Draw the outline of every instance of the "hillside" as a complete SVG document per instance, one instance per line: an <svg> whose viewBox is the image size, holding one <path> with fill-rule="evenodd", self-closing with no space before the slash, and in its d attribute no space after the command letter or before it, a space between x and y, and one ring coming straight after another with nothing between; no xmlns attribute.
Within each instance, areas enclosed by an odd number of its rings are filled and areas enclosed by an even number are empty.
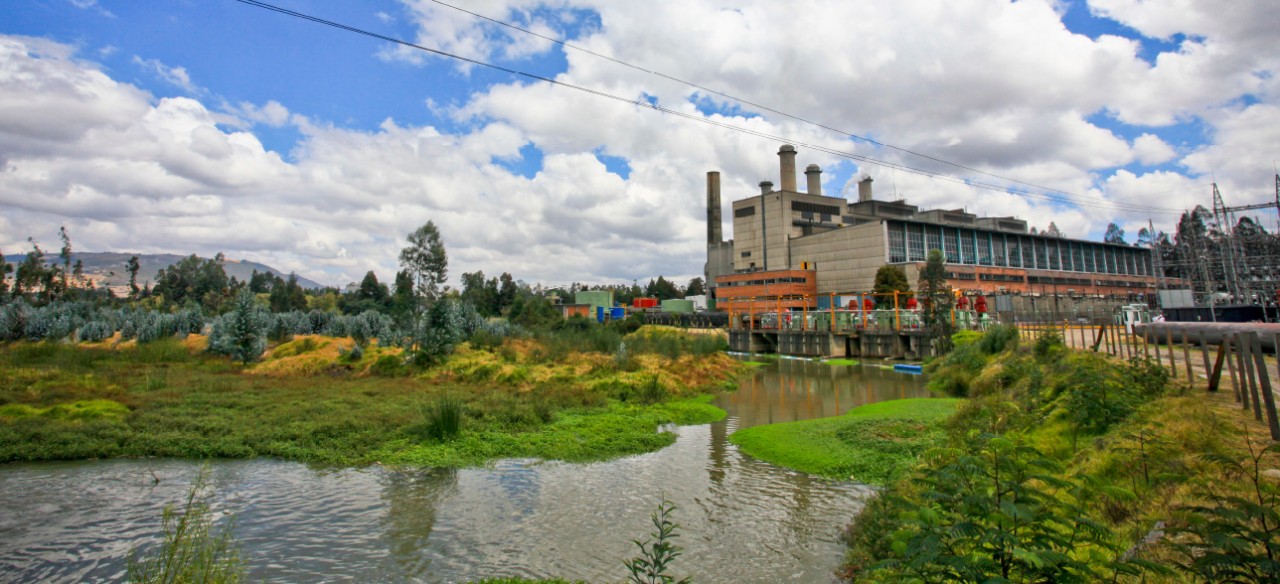
<svg viewBox="0 0 1280 584"><path fill-rule="evenodd" d="M127 286L129 276L125 266L130 257L135 254L120 252L84 252L72 254L72 263L78 260L82 262L84 274L100 286ZM159 271L181 260L184 256L173 254L138 254L140 268L138 274L138 282L140 286L154 282ZM286 279L288 274L270 266L252 261L227 259L222 264L226 273L240 281L247 281L254 271L271 273ZM297 281L304 289L316 289L325 287L321 284L300 276ZM24 259L25 254L5 255L5 260L15 265ZM58 261L56 251L45 256L48 261Z"/></svg>

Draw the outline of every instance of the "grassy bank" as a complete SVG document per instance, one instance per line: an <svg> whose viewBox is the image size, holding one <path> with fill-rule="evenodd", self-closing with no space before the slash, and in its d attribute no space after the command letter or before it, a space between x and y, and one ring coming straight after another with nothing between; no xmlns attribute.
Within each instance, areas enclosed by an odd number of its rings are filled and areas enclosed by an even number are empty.
<svg viewBox="0 0 1280 584"><path fill-rule="evenodd" d="M397 350L371 346L358 355L350 354L351 340L306 336L276 346L258 363L244 366L204 353L200 337L117 344L14 343L0 348L0 431L1 462L151 456L192 457L273 457L340 464L393 463L457 466L480 464L493 458L513 456L568 460L596 460L658 449L674 441L673 433L658 431L661 424L699 424L722 418L725 412L707 403L707 394L729 387L742 367L722 353L680 354L678 332L648 329L633 345L663 343L667 354L634 352L628 355L568 350L563 339L556 347L532 339L513 339L476 348L464 345L442 365L415 375L401 367ZM444 400L457 405L459 432L444 437L431 431L436 406Z"/></svg>
<svg viewBox="0 0 1280 584"><path fill-rule="evenodd" d="M1280 463L1263 427L1242 413L1229 396L1172 386L1164 369L1143 360L1121 362L1090 352L1067 350L1057 336L1047 335L1029 346L1019 346L1015 331L998 328L979 339L960 339L956 351L935 363L930 386L968 399L945 424L946 446L929 451L915 468L872 500L845 533L849 549L844 569L846 579L865 582L934 581L1178 582L1201 581L1277 581L1280 567L1274 560L1280 552L1280 483L1263 473Z"/></svg>
<svg viewBox="0 0 1280 584"><path fill-rule="evenodd" d="M831 478L848 479L871 484L884 484L912 466L920 454L938 445L944 436L938 421L951 415L961 400L923 398L887 401L857 407L842 416L751 427L735 432L729 439L745 453L774 464Z"/></svg>

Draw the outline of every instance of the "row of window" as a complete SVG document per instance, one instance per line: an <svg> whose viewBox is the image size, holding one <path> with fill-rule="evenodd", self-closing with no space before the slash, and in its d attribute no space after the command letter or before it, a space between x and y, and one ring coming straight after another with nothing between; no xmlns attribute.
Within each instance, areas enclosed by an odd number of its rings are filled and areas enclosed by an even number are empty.
<svg viewBox="0 0 1280 584"><path fill-rule="evenodd" d="M814 203L798 201L791 201L791 208L793 212L805 212L826 215L841 215L841 208L837 206L825 205Z"/></svg>
<svg viewBox="0 0 1280 584"><path fill-rule="evenodd" d="M783 277L779 278L774 278L757 280L743 281L734 281L719 283L718 287L754 286L771 284L792 283L804 283L809 280L804 277Z"/></svg>
<svg viewBox="0 0 1280 584"><path fill-rule="evenodd" d="M1029 284L1049 284L1064 285L1087 286L1107 286L1130 287L1147 287L1150 283L1138 281L1114 280L1097 280L1077 278L1054 277L1040 276L1028 276L1027 280Z"/></svg>
<svg viewBox="0 0 1280 584"><path fill-rule="evenodd" d="M948 279L966 281L976 280L998 282L1013 282L1033 284L1047 284L1077 286L1085 287L1094 286L1145 287L1148 283L1135 281L1115 280L1097 280L1086 278L1066 277L1029 276L1006 274L995 274L981 273L977 274L966 272L953 272L947 271L946 275Z"/></svg>
<svg viewBox="0 0 1280 584"><path fill-rule="evenodd" d="M938 225L888 221L889 263L925 261L929 249L943 250L947 263L954 264L1147 276L1154 275L1149 249L1130 248L1027 235L1010 234Z"/></svg>

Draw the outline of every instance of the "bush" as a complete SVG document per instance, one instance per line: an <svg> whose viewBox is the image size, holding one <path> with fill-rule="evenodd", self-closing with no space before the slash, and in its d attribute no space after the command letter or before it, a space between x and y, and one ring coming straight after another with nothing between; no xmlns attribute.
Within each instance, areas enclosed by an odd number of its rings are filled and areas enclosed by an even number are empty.
<svg viewBox="0 0 1280 584"><path fill-rule="evenodd" d="M152 554L146 557L141 556L136 548L131 551L126 575L130 582L149 584L154 583L203 582L228 583L242 582L245 578L245 567L232 536L232 528L229 523L220 529L214 529L215 517L204 492L209 470L204 466L190 488L184 505L180 510L171 505L165 507L163 514L164 541Z"/></svg>
<svg viewBox="0 0 1280 584"><path fill-rule="evenodd" d="M1066 350L1065 344L1061 336L1052 330L1048 330L1041 333L1037 338L1033 347L1033 353L1040 361L1051 361L1060 357Z"/></svg>
<svg viewBox="0 0 1280 584"><path fill-rule="evenodd" d="M690 577L676 581L674 577L666 574L670 564L683 553L683 548L674 544L672 540L678 536L679 525L671 521L670 517L677 507L664 497L657 509L650 517L655 530L647 541L632 540L639 549L641 555L624 562L631 575L629 581L633 584L686 584L691 582Z"/></svg>
<svg viewBox="0 0 1280 584"><path fill-rule="evenodd" d="M209 338L209 351L230 356L236 360L246 363L256 360L265 350L267 329L271 321L271 315L265 308L258 305L253 294L246 287L234 298L232 310L214 321Z"/></svg>
<svg viewBox="0 0 1280 584"><path fill-rule="evenodd" d="M463 420L464 405L462 401L452 396L441 396L434 402L422 407L423 421L417 433L421 436L437 441L443 441L452 439L458 436L461 431Z"/></svg>
<svg viewBox="0 0 1280 584"><path fill-rule="evenodd" d="M388 377L396 377L406 375L408 371L401 357L394 355L381 355L370 367L370 373L377 376Z"/></svg>
<svg viewBox="0 0 1280 584"><path fill-rule="evenodd" d="M983 353L990 355L994 355L1017 347L1019 336L1019 332L1016 326L1012 325L996 325L989 328L983 335L979 341L980 349Z"/></svg>
<svg viewBox="0 0 1280 584"><path fill-rule="evenodd" d="M82 342L100 342L112 336L115 332L114 328L110 323L100 320L96 320L87 323L80 328L77 333L78 340Z"/></svg>

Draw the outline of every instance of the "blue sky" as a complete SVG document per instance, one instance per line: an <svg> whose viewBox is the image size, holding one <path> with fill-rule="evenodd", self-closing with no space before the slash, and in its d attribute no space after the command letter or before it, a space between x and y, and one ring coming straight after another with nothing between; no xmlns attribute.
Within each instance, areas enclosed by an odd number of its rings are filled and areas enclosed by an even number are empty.
<svg viewBox="0 0 1280 584"><path fill-rule="evenodd" d="M0 76L0 122L0 250L20 251L29 235L48 242L67 224L80 249L210 254L253 259L333 285L353 281L370 269L390 278L404 235L428 218L442 225L454 275L477 270L551 284L695 276L702 270L704 172L721 170L728 200L751 195L760 180L778 182L776 151L781 143L411 50L230 0L139 2L104 0L16 0L0 18L5 67ZM798 3L684 1L627 3L581 0L490 0L466 3L467 8L668 76L652 75L500 27L428 0L280 1L282 7L506 67L793 141L1007 187L1003 192L931 179L800 147L799 164L821 163L826 194L839 194L864 173L874 177L880 193L926 207L964 207L981 214L1022 216L1043 229L1050 220L1071 236L1098 238L1111 220L1133 236L1149 219L1168 231L1182 208L1209 201L1206 183L1216 179L1231 205L1269 200L1277 139L1275 12L1266 2L1180 0L1173 10L1134 0ZM880 147L761 109L695 90L669 78L682 79L904 150ZM1030 188L903 153L907 149L1068 195L1065 205L1018 194Z"/></svg>

